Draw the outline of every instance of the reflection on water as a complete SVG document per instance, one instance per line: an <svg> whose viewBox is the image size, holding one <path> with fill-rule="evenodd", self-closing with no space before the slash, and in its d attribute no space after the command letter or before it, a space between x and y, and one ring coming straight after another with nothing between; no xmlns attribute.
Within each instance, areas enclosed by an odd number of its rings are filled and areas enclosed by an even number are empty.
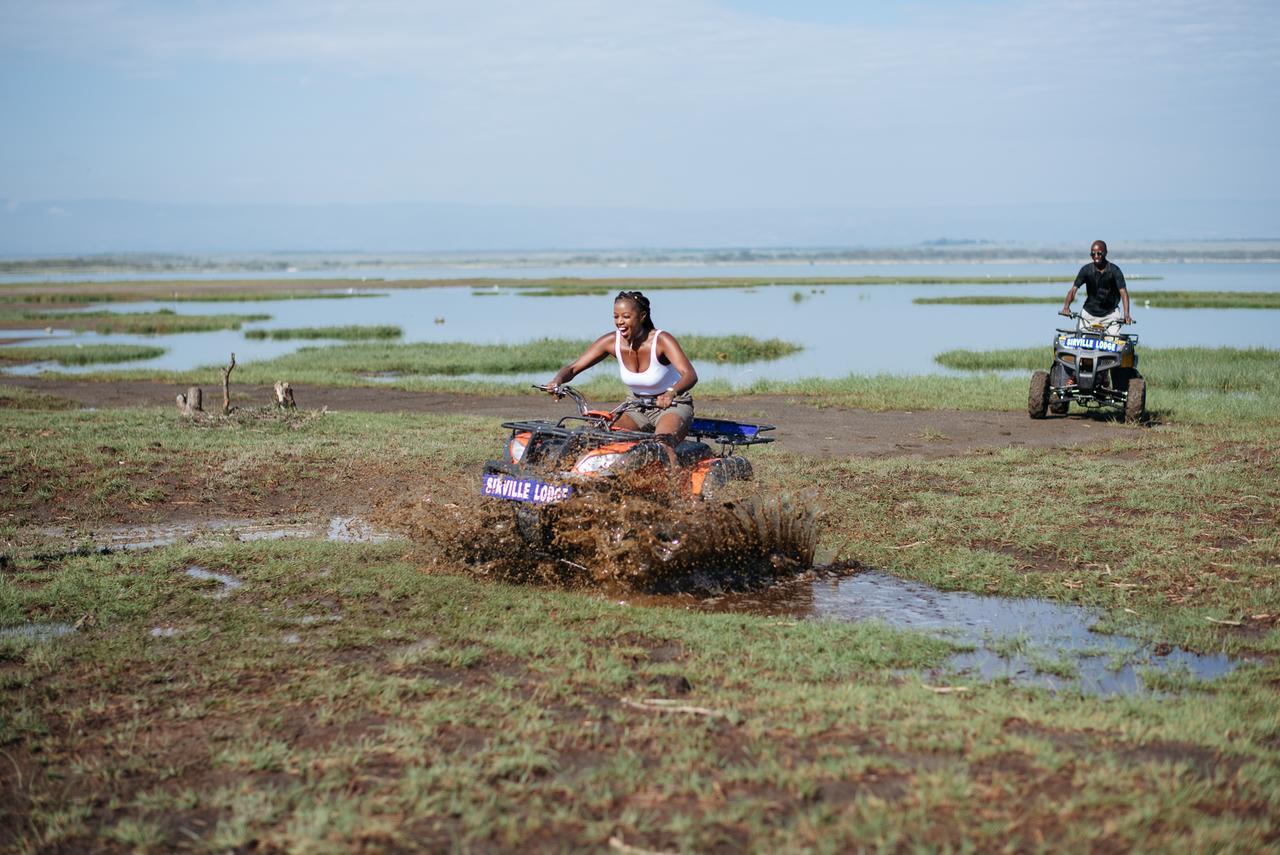
<svg viewBox="0 0 1280 855"><path fill-rule="evenodd" d="M743 386L761 378L783 380L882 373L951 373L933 363L935 354L951 348L991 349L1049 345L1060 303L1000 306L915 306L914 298L966 294L1064 296L1068 282L1045 285L778 286L735 289L653 291L653 317L658 326L680 336L746 334L762 338L777 337L803 345L804 351L779 360L737 366L698 361L699 376ZM269 313L272 320L246 324L244 328L396 324L404 330L403 342L462 342L507 344L549 337L587 340L611 328L609 296L528 297L506 288L477 297L469 286L380 291L378 297L359 300L297 300L254 302L110 304L102 307L113 311L153 311L164 308L185 314ZM1280 347L1276 312L1261 310L1146 309L1139 300L1133 309L1144 346L1195 346ZM541 274L584 278L626 275L643 289L646 276L793 276L800 275L969 276L998 279L1011 275L1072 277L1074 268L1057 264L843 265L790 270L763 264L737 271L704 267L689 270L664 267L605 268L595 274L580 268L554 268ZM329 342L249 340L238 330L160 336L80 334L74 340L84 343L144 343L163 346L169 351L156 359L126 363L120 367L184 370L204 365L223 365L232 351L241 365ZM1280 265L1250 264L1152 265L1126 270L1129 275L1163 275L1161 281L1133 283L1132 290L1280 290ZM506 277L536 275L525 269L501 269ZM520 383L546 379L540 374L505 378ZM73 372L99 370L102 365L58 369Z"/></svg>
<svg viewBox="0 0 1280 855"><path fill-rule="evenodd" d="M988 680L1005 678L1018 683L1058 689L1076 689L1093 694L1135 693L1144 690L1143 672L1181 679L1208 680L1230 672L1237 663L1222 654L1200 655L1167 645L1148 645L1130 637L1098 634L1090 630L1099 616L1087 608L1041 600L983 596L961 592L945 592L881 572L865 571L853 576L784 585L762 592L725 596L702 604L709 610L850 621L876 620L895 628L928 631L971 650L954 655L948 663L952 669Z"/></svg>

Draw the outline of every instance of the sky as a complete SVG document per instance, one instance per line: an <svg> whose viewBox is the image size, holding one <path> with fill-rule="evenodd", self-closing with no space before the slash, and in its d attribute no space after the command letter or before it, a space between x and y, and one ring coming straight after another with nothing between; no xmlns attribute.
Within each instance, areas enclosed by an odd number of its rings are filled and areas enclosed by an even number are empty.
<svg viewBox="0 0 1280 855"><path fill-rule="evenodd" d="M888 219L946 224L948 212L987 211L979 237L1015 236L1027 210L1128 211L1118 223L1138 230L1172 211L1184 212L1166 228L1197 231L1146 237L1280 237L1280 5L1272 0L1107 0L828 2L821 0L470 0L464 3L427 0L0 0L0 206L0 251L55 246L33 221L52 223L84 211L78 239L93 231L83 201L129 203L178 220L193 210L355 209L386 217L389 206L458 206L546 211L669 213L682 223L699 212L761 212L761 217L820 223L823 212L885 212Z"/></svg>

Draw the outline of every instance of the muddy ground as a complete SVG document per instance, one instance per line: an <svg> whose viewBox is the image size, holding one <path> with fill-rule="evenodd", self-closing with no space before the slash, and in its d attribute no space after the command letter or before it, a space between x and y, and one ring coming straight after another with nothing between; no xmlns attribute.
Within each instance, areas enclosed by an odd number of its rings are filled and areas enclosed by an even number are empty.
<svg viewBox="0 0 1280 855"><path fill-rule="evenodd" d="M776 438L791 452L826 458L908 456L931 459L962 454L975 449L995 449L1007 447L1069 447L1107 440L1126 428L1114 420L1089 414L1033 421L1023 412L981 412L938 410L914 412L883 412L815 406L812 398L778 395L754 395L747 398L697 397L696 404L699 415L728 416L777 425ZM484 415L497 419L554 417L566 414L566 404L535 393L518 396L482 396L435 392L412 392L394 389L297 386L294 393L299 408L353 411ZM84 407L174 406L175 395L184 390L172 384L145 381L108 383L6 376L3 383L69 399ZM265 405L273 399L268 387L232 386L233 404ZM220 389L205 389L205 397L211 408L221 405Z"/></svg>

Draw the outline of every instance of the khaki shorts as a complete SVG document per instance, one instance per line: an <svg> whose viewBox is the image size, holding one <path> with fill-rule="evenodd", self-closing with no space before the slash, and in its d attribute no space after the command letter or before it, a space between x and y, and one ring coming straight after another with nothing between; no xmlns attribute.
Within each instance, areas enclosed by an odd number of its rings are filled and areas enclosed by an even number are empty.
<svg viewBox="0 0 1280 855"><path fill-rule="evenodd" d="M693 399L688 395L676 396L672 405L665 409L654 408L646 409L627 409L626 414L639 425L641 430L654 431L660 419L670 413L674 413L680 417L681 421L680 433L687 433L694 416ZM639 400L638 396L632 395L626 400L631 401Z"/></svg>

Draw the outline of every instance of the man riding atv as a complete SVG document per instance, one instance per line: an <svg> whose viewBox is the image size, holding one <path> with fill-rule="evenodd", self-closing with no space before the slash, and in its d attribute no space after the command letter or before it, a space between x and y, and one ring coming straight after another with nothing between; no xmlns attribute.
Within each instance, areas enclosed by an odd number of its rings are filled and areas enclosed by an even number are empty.
<svg viewBox="0 0 1280 855"><path fill-rule="evenodd" d="M1072 303L1081 284L1085 285L1087 295L1078 323L1078 329L1084 330L1097 325L1103 325L1107 334L1118 335L1121 324L1134 324L1130 311L1130 302L1124 277L1120 268L1107 260L1107 244L1101 240L1095 240L1091 246L1090 254L1092 261L1083 265L1067 294L1059 314L1070 317Z"/></svg>

